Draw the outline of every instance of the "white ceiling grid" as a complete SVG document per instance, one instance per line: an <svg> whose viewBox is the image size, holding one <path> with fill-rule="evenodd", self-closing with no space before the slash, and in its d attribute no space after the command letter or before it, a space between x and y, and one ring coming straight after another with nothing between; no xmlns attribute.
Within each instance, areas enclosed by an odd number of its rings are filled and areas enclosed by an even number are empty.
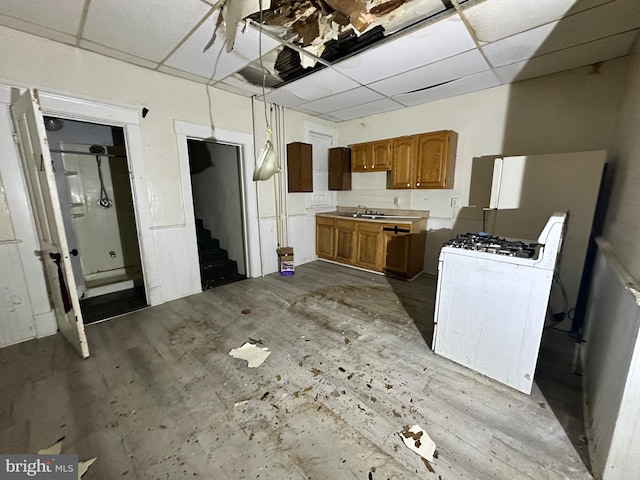
<svg viewBox="0 0 640 480"><path fill-rule="evenodd" d="M267 94L267 101L335 121L341 121L392 110L600 62L629 54L640 29L640 0L477 0L465 3L459 11L412 29L407 34L387 39L358 54L275 89ZM258 31L251 26L239 25L233 52L224 51L224 30L218 32L218 39L208 51L202 52L211 37L218 13L205 0L149 0L142 2L127 0L61 0L44 2L37 0L3 0L0 4L0 25L70 44L131 63L245 95L261 95L261 87L251 84L237 73L258 58ZM263 34L263 54L280 47L281 42ZM407 0L407 9L415 7L422 0Z"/></svg>

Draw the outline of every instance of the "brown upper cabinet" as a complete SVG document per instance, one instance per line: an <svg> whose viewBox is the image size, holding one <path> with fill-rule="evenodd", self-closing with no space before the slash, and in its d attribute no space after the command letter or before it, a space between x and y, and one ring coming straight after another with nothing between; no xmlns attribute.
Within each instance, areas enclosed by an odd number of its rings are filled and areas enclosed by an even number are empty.
<svg viewBox="0 0 640 480"><path fill-rule="evenodd" d="M328 189L331 191L346 191L351 190L351 151L349 148L339 147L329 149L328 182Z"/></svg>
<svg viewBox="0 0 640 480"><path fill-rule="evenodd" d="M392 139L355 144L351 147L352 153L352 172L358 172L383 171L388 171L391 169L392 149Z"/></svg>
<svg viewBox="0 0 640 480"><path fill-rule="evenodd" d="M453 131L439 131L392 139L392 168L388 174L387 187L391 189L444 189L453 188L453 184L457 146L457 133Z"/></svg>
<svg viewBox="0 0 640 480"><path fill-rule="evenodd" d="M313 192L312 146L309 144L298 142L287 144L287 166L288 192Z"/></svg>

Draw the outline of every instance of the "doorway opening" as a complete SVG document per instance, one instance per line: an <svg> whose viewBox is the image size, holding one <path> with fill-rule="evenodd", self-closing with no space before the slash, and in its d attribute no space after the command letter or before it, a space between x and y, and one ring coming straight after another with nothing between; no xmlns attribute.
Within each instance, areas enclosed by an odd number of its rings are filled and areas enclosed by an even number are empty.
<svg viewBox="0 0 640 480"><path fill-rule="evenodd" d="M245 244L241 166L241 152L238 146L203 140L187 139L190 173L202 290L208 289L247 278L247 255Z"/></svg>
<svg viewBox="0 0 640 480"><path fill-rule="evenodd" d="M93 323L149 306L146 297L132 190L123 128L119 127L45 116L45 126L52 159L64 225L71 255L71 262L84 323Z"/></svg>

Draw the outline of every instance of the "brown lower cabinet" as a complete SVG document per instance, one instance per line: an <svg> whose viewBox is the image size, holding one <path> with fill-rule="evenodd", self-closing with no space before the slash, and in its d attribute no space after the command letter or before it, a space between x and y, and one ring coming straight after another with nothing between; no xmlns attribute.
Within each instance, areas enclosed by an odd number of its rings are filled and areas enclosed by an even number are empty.
<svg viewBox="0 0 640 480"><path fill-rule="evenodd" d="M341 261L347 263L354 263L356 226L354 221L350 220L335 219L335 251L334 260Z"/></svg>
<svg viewBox="0 0 640 480"><path fill-rule="evenodd" d="M412 278L423 270L426 230L416 231L411 223L407 224L396 224L316 216L316 253L318 257L393 275L402 278Z"/></svg>
<svg viewBox="0 0 640 480"><path fill-rule="evenodd" d="M334 258L334 241L335 219L324 217L316 217L316 254L322 258Z"/></svg>
<svg viewBox="0 0 640 480"><path fill-rule="evenodd" d="M405 278L411 278L422 271L424 260L424 253L426 238L426 231L412 233L406 229L400 229L395 226L395 228L383 228L386 255L384 269L385 273L393 274Z"/></svg>
<svg viewBox="0 0 640 480"><path fill-rule="evenodd" d="M353 263L358 266L378 271L382 269L384 257L383 246L384 248L384 236L382 230L382 224L378 223L373 223L354 221L356 224L355 258Z"/></svg>

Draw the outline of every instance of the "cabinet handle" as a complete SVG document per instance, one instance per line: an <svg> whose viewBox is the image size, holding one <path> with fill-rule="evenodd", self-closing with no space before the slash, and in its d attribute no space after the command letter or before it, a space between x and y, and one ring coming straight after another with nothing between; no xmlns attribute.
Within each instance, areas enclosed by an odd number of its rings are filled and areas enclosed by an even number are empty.
<svg viewBox="0 0 640 480"><path fill-rule="evenodd" d="M364 165L364 169L367 169L367 167L368 166Z"/></svg>
<svg viewBox="0 0 640 480"><path fill-rule="evenodd" d="M409 187L410 187L410 183L407 183L406 186Z"/></svg>
<svg viewBox="0 0 640 480"><path fill-rule="evenodd" d="M418 182L417 181L416 186L420 186L420 182Z"/></svg>

